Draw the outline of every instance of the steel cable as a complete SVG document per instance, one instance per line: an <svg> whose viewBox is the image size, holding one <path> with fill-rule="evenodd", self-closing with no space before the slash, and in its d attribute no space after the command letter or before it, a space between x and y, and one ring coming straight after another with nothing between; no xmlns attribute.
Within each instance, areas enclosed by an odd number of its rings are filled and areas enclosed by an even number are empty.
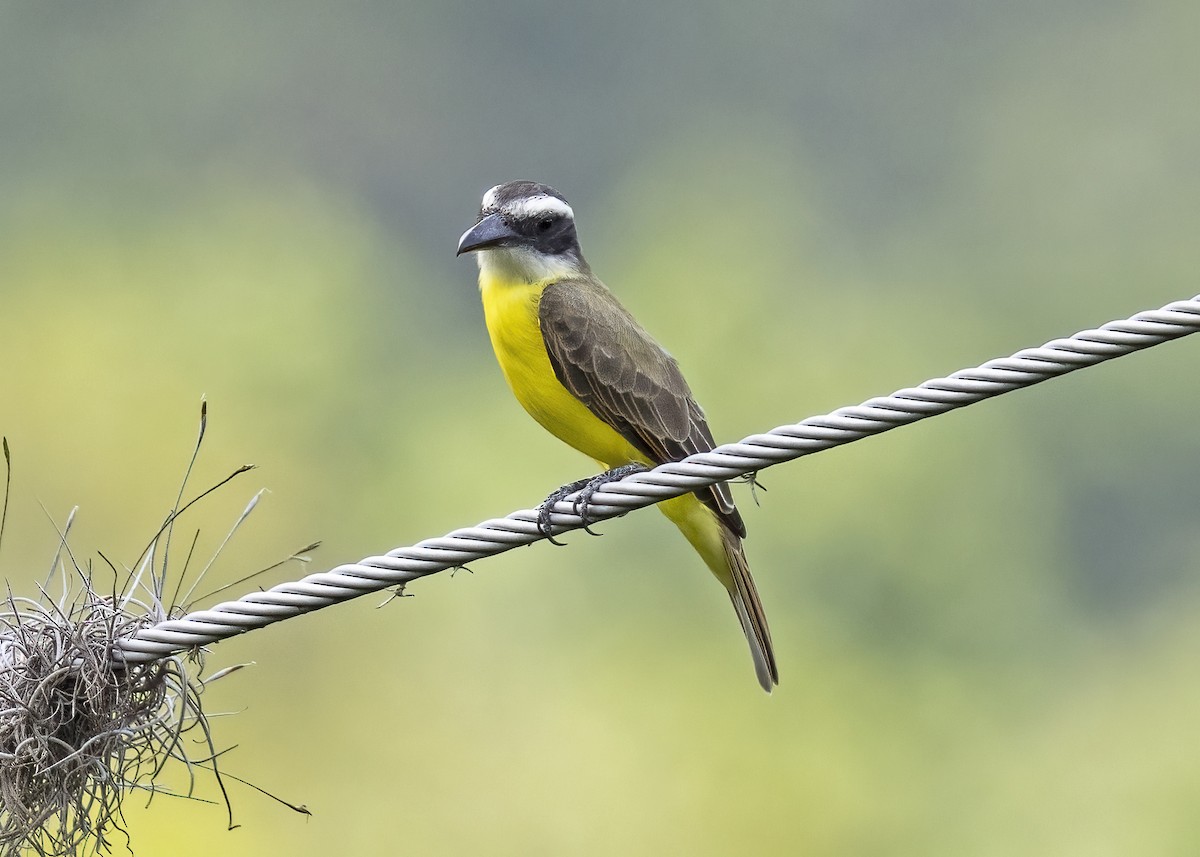
<svg viewBox="0 0 1200 857"><path fill-rule="evenodd" d="M588 510L588 524L606 519L719 482L751 474L773 465L841 445L1178 338L1200 330L1200 300L1198 296L1029 349L849 407L787 425L605 485L592 497ZM525 509L432 539L285 583L139 630L134 636L115 640L113 659L130 663L144 663L363 595L396 586L543 539L536 510ZM555 504L552 517L554 535L583 527L570 497Z"/></svg>

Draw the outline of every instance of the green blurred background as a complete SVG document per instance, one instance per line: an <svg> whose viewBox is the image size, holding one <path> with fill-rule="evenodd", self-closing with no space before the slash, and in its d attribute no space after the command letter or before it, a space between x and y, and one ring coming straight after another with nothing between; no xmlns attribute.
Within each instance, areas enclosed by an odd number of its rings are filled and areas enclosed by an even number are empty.
<svg viewBox="0 0 1200 857"><path fill-rule="evenodd" d="M592 266L682 363L722 442L854 402L1199 291L1200 7L1193 2L819 0L809 3L438 3L173 3L5 4L0 12L0 429L14 449L14 496L0 564L16 593L31 594L50 566L57 522L80 505L71 543L80 559L134 561L173 499L194 437L201 395L210 401L209 437L192 487L198 491L246 461L260 465L186 519L207 557L257 488L271 489L197 592L229 582L318 538L315 571L534 504L557 484L589 474L589 463L542 432L510 398L486 342L471 260L454 259L454 246L489 185L519 177L551 182L573 202ZM315 811L307 821L234 782L235 833L219 804L131 798L126 819L138 854L594 854L1033 855L1182 854L1200 851L1200 562L1197 343L1188 340L768 473L761 508L739 490L752 538L747 545L778 645L783 684L772 698L760 693L727 598L663 518L636 513L562 549L542 544L424 582L382 610L377 595L215 646L208 667L256 661L207 692L216 732L226 770ZM199 795L220 801L210 777L200 777ZM303 574L294 564L261 583Z"/></svg>

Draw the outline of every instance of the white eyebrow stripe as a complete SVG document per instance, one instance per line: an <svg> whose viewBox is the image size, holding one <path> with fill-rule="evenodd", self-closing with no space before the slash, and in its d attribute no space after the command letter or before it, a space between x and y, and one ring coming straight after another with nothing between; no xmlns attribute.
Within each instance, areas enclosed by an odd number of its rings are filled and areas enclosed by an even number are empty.
<svg viewBox="0 0 1200 857"><path fill-rule="evenodd" d="M543 194L523 199L517 200L505 206L505 213L517 219L531 218L546 214L555 214L564 215L571 220L575 219L573 209L564 201L555 197Z"/></svg>
<svg viewBox="0 0 1200 857"><path fill-rule="evenodd" d="M485 211L492 211L497 207L496 200L497 191L501 188L499 184L489 189L482 198L481 209Z"/></svg>

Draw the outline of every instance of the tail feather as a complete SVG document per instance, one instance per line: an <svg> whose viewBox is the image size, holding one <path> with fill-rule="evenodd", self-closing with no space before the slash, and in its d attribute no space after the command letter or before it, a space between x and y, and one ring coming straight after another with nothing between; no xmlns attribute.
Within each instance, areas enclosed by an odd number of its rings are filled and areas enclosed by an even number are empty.
<svg viewBox="0 0 1200 857"><path fill-rule="evenodd" d="M778 683L778 672L766 617L749 568L742 545L742 538L729 523L697 498L694 493L659 503L660 510L676 524L729 594L750 649L759 683L769 694Z"/></svg>
<svg viewBox="0 0 1200 857"><path fill-rule="evenodd" d="M722 525L722 538L733 584L729 589L730 597L748 643L759 684L769 694L780 681L767 619L747 562L740 537L726 527Z"/></svg>

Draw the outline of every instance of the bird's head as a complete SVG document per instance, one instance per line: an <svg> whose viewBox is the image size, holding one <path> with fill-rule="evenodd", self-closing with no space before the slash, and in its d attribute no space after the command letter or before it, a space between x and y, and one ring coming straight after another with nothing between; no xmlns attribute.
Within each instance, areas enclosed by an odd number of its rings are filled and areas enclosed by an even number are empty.
<svg viewBox="0 0 1200 857"><path fill-rule="evenodd" d="M528 282L544 282L578 277L588 271L579 246L573 210L562 195L548 185L527 181L515 181L492 187L483 197L477 223L463 234L458 244L457 255L474 252L482 271Z"/></svg>

